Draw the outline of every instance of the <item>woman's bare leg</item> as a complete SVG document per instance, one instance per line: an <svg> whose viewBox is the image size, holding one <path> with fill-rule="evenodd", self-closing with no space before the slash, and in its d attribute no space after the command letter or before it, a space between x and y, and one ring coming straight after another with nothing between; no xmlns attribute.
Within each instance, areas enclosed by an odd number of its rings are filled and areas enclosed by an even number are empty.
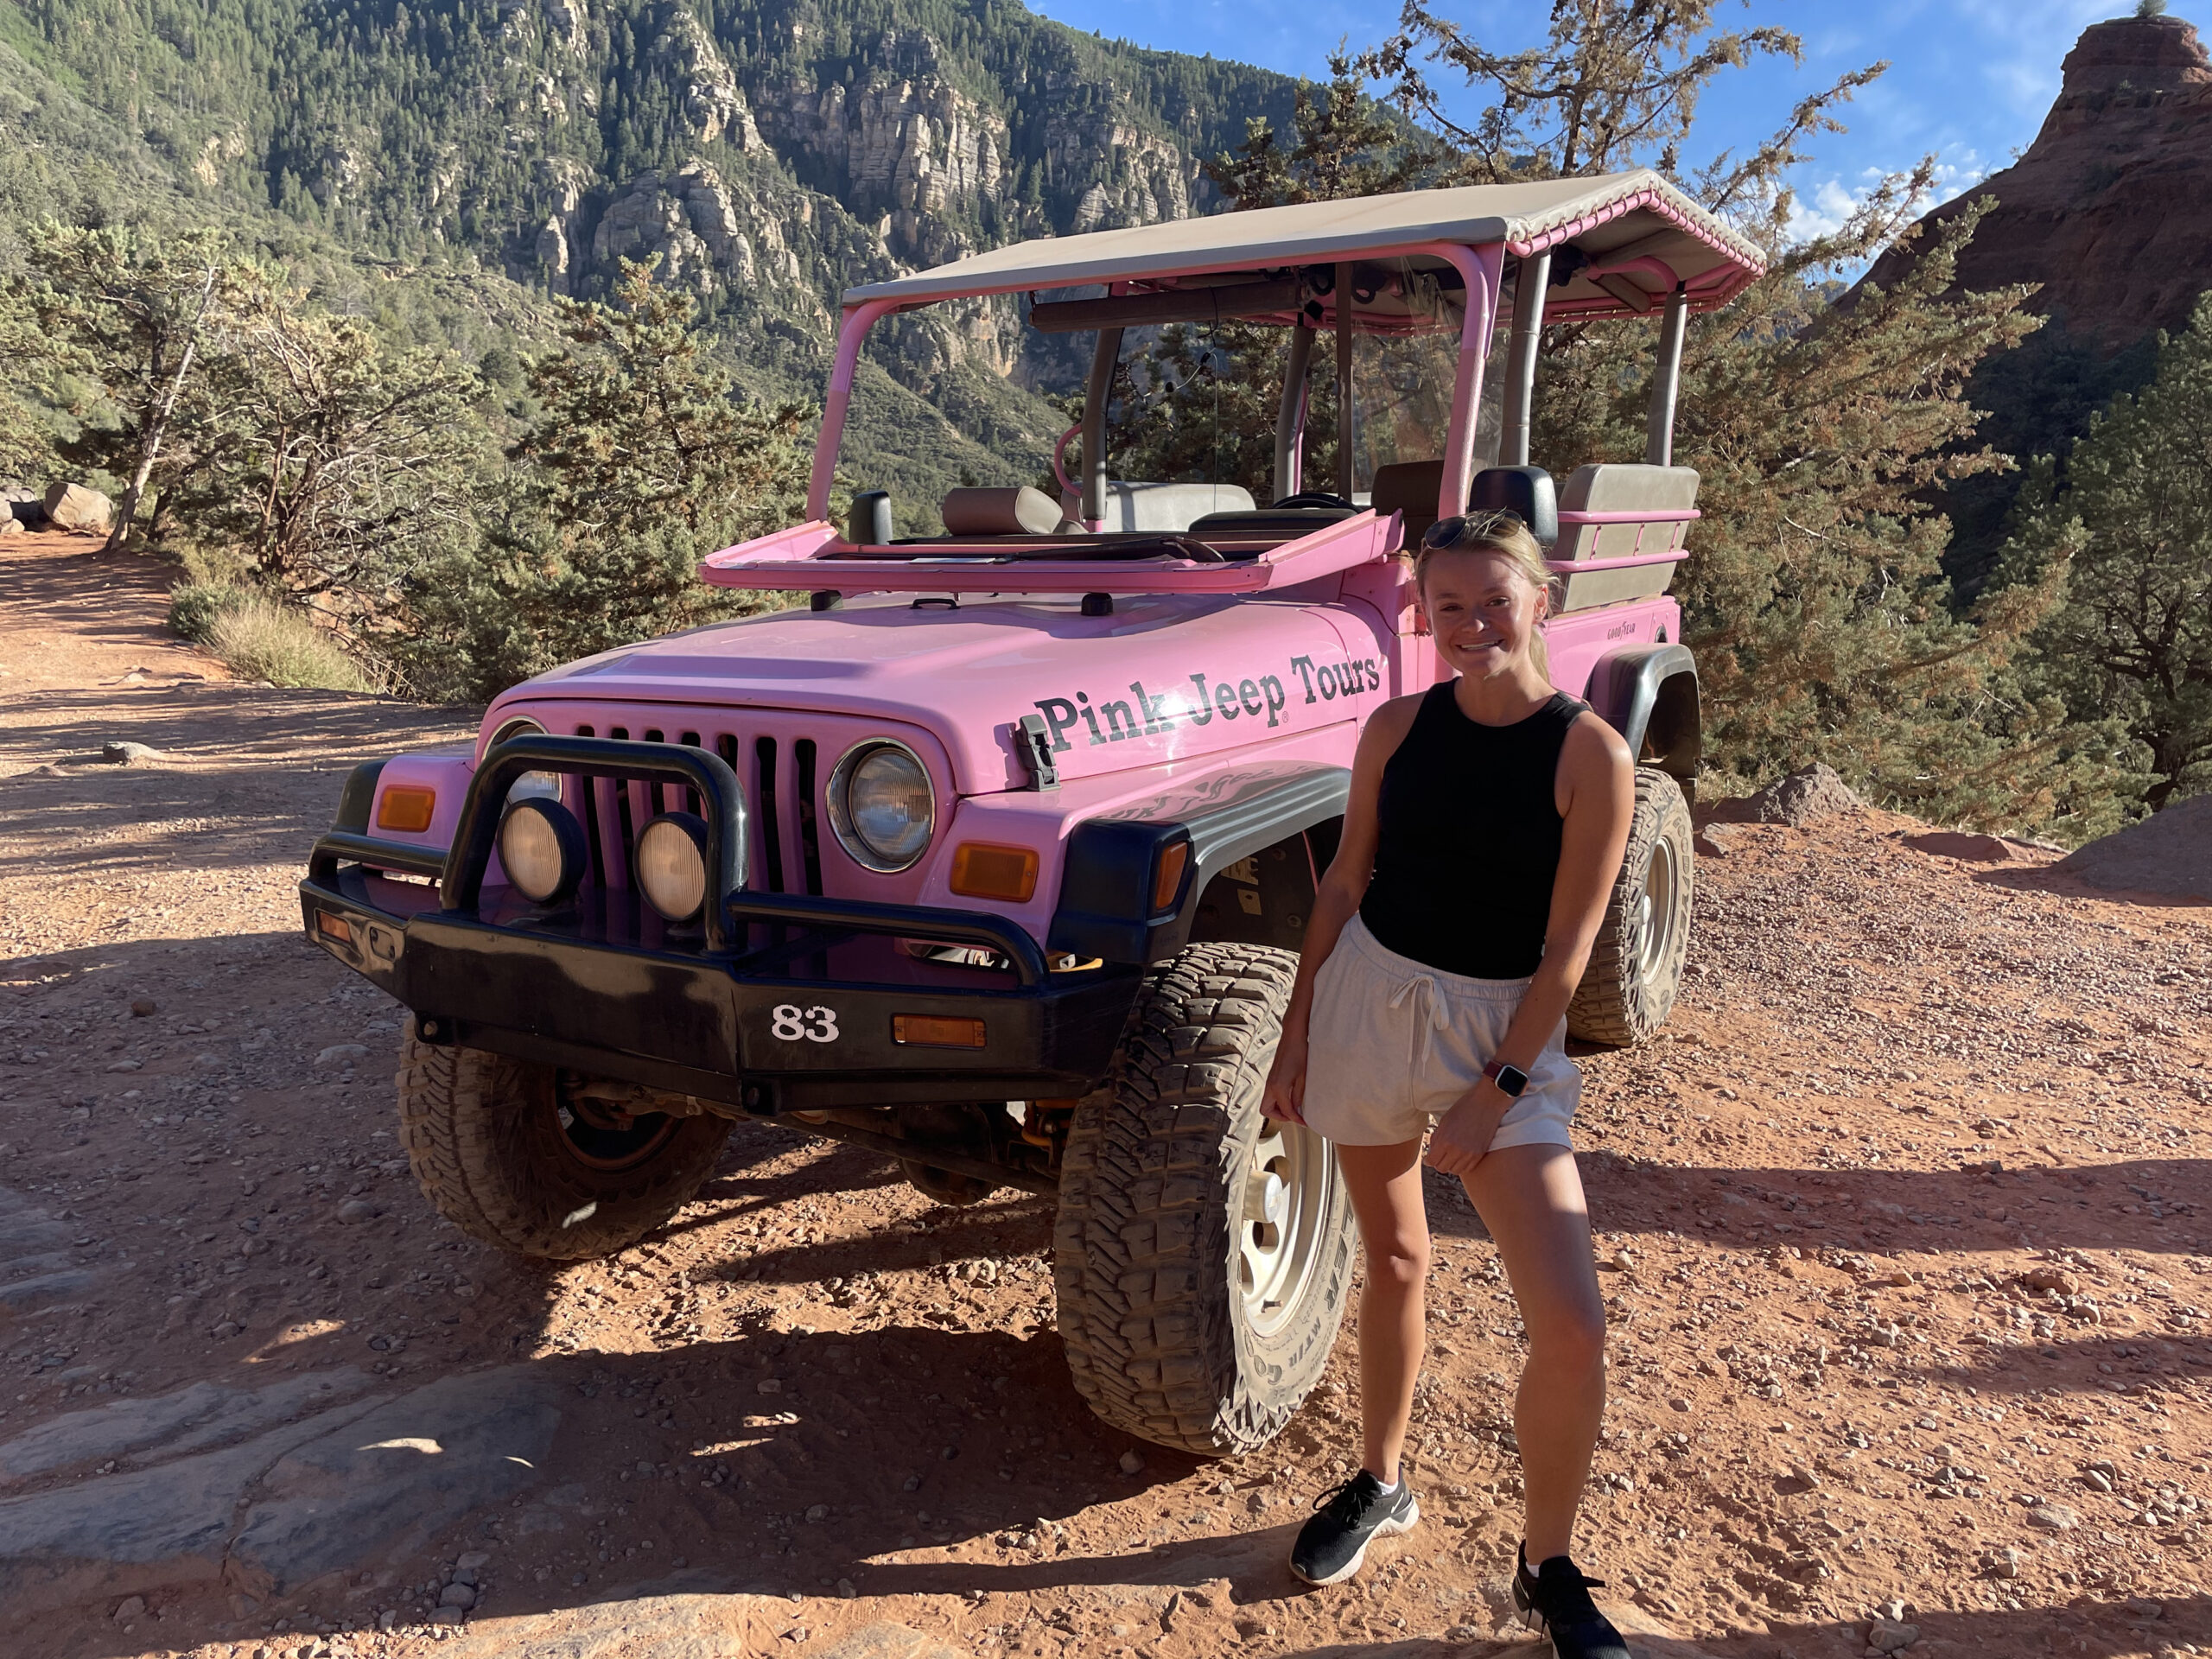
<svg viewBox="0 0 2212 1659"><path fill-rule="evenodd" d="M1363 1467L1386 1485L1395 1484L1424 1348L1424 1287L1431 1255L1420 1160L1422 1141L1379 1147L1338 1146L1338 1155L1362 1236L1367 1268L1358 1317Z"/></svg>
<svg viewBox="0 0 2212 1659"><path fill-rule="evenodd" d="M1605 1402L1605 1313L1595 1271L1586 1199L1572 1152L1563 1146L1536 1145L1501 1149L1484 1157L1465 1185L1497 1249L1527 1332L1529 1353L1516 1397L1516 1425L1525 1485L1524 1542L1530 1567L1570 1551L1573 1525L1597 1439Z"/></svg>

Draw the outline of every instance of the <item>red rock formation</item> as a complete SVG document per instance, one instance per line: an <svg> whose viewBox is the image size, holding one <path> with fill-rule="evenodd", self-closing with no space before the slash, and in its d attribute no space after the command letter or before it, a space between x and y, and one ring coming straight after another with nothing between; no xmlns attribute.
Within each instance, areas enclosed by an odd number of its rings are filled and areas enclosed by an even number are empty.
<svg viewBox="0 0 2212 1659"><path fill-rule="evenodd" d="M2152 328L2181 327L2199 295L2212 285L2212 64L2194 26L2177 16L2111 20L2088 27L2064 60L2063 89L2033 143L2014 165L1980 182L1923 219L1923 245L1936 227L1985 195L1998 199L1959 263L1959 286L1975 291L2027 282L2042 285L2031 304L2037 312L2063 311L2070 330L2116 352ZM1869 279L1887 286L1901 267L1895 251L1878 261Z"/></svg>

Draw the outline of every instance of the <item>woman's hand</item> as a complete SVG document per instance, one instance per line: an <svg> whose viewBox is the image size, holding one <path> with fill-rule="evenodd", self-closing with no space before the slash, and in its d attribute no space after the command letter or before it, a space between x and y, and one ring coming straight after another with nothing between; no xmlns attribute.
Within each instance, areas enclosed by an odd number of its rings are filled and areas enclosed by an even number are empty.
<svg viewBox="0 0 2212 1659"><path fill-rule="evenodd" d="M1303 1126L1302 1103L1307 1068L1308 1047L1304 1038L1294 1039L1286 1033L1280 1042L1263 1090L1262 1110L1266 1117Z"/></svg>
<svg viewBox="0 0 2212 1659"><path fill-rule="evenodd" d="M1484 1077L1465 1094L1439 1120L1432 1134L1424 1160L1429 1166L1465 1179L1471 1174L1486 1154L1502 1122L1515 1103L1490 1078Z"/></svg>

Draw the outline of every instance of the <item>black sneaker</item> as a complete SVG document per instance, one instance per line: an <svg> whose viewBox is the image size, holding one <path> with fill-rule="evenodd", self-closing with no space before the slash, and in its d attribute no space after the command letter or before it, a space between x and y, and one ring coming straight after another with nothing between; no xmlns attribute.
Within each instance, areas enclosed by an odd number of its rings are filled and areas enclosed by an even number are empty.
<svg viewBox="0 0 2212 1659"><path fill-rule="evenodd" d="M1395 1490L1387 1492L1374 1476L1363 1469L1350 1479L1323 1493L1314 1503L1315 1514L1300 1530L1289 1559L1290 1568L1299 1578L1316 1586L1333 1585L1353 1576L1363 1565L1365 1551L1372 1539L1408 1532L1420 1521L1419 1506L1402 1475Z"/></svg>
<svg viewBox="0 0 2212 1659"><path fill-rule="evenodd" d="M1549 1637L1558 1659L1630 1659L1626 1645L1611 1622L1596 1607L1588 1592L1592 1587L1603 1587L1603 1581L1585 1577L1568 1557L1560 1554L1541 1562L1538 1573L1530 1573L1522 1546L1513 1587L1515 1602L1529 1628Z"/></svg>

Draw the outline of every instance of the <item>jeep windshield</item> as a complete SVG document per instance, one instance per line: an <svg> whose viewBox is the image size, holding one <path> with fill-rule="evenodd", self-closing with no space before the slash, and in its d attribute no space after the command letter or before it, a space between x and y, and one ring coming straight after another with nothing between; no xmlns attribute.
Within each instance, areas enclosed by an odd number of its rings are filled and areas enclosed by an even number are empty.
<svg viewBox="0 0 2212 1659"><path fill-rule="evenodd" d="M1378 468L1439 459L1449 426L1465 295L1456 271L1398 260L1362 262L1348 268L1359 331L1338 334L1332 325L1336 266L1256 276L1251 286L1290 283L1306 297L1289 322L1211 318L1122 327L1104 422L1109 474L1116 480L1223 486L1211 512L1283 505L1303 496L1323 506L1369 505ZM1496 458L1496 420L1478 438L1478 463ZM1073 302L1077 315L1116 308L1103 290L1096 303ZM1079 487L1058 456L1060 494L1073 499ZM1492 327L1492 367L1507 335ZM1236 286L1208 294L1235 302ZM1079 424L1063 437L1063 452L1081 432ZM1350 445L1339 411L1350 408Z"/></svg>

